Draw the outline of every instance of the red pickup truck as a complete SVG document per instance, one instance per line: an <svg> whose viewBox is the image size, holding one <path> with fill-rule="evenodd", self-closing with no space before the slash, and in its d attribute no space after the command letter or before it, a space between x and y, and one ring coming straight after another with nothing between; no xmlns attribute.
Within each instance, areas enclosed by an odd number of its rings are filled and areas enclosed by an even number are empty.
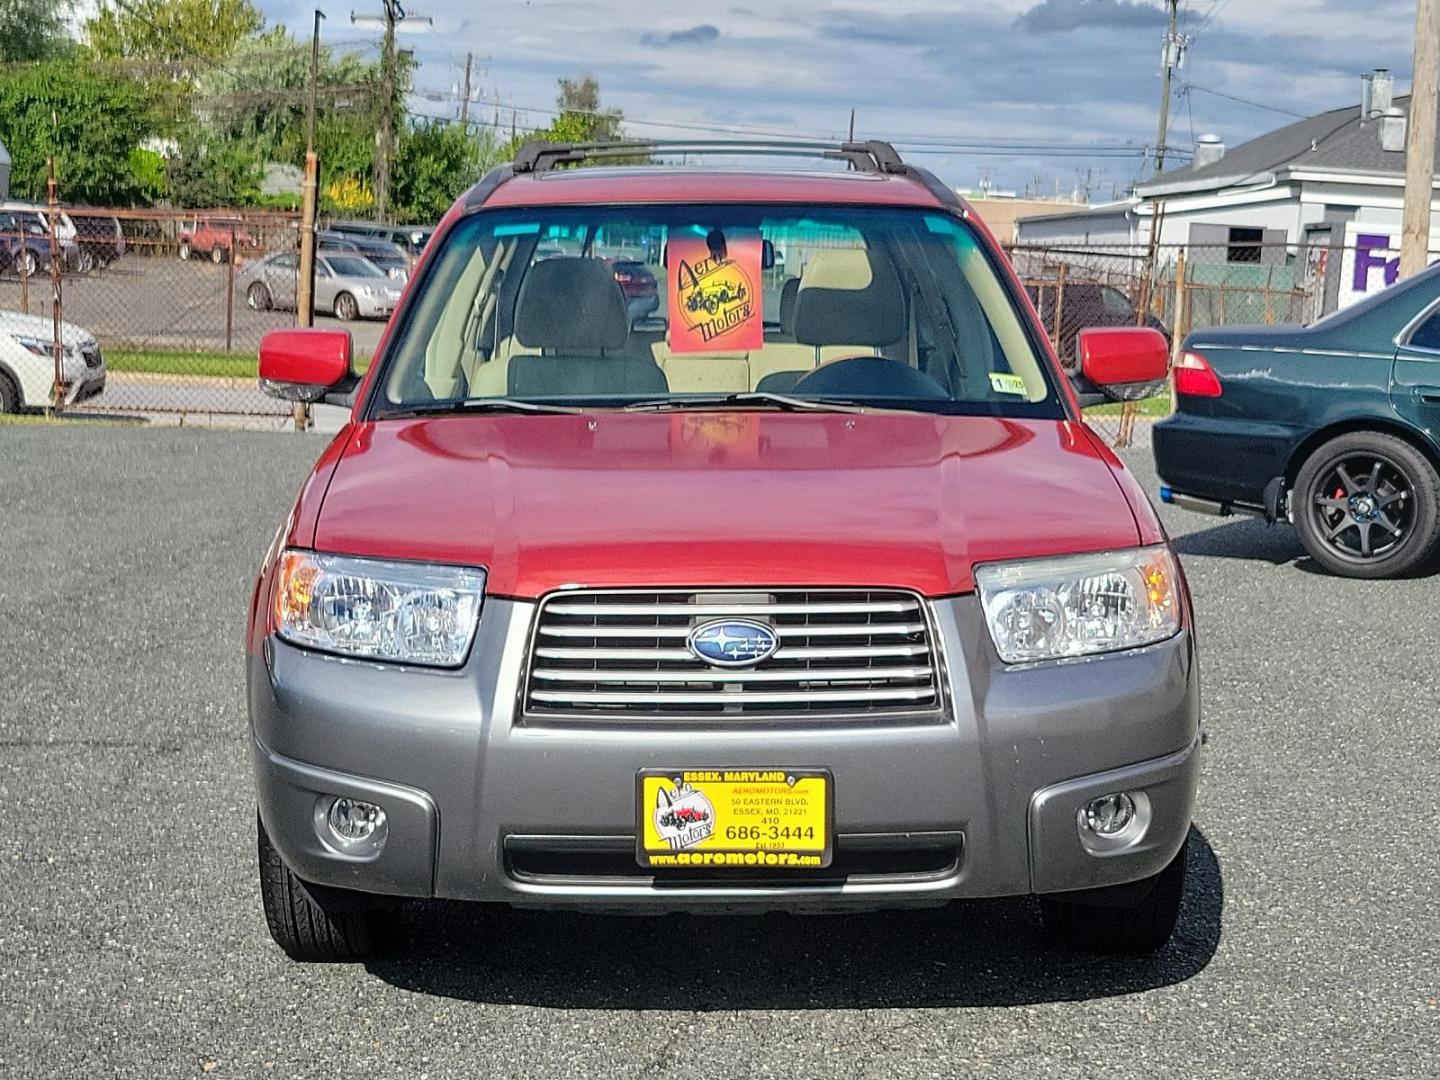
<svg viewBox="0 0 1440 1080"><path fill-rule="evenodd" d="M240 219L218 218L201 218L181 226L178 231L178 257L185 262L195 257L208 258L212 263L221 264L234 257L232 246L244 251L257 249L259 245L255 236L247 230Z"/></svg>

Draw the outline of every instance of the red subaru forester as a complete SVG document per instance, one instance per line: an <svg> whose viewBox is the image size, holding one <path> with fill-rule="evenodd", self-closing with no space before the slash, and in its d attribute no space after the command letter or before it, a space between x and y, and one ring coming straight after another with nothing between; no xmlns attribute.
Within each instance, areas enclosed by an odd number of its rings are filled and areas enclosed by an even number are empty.
<svg viewBox="0 0 1440 1080"><path fill-rule="evenodd" d="M639 911L850 910L998 896L1038 896L1046 927L1063 943L1096 950L1155 950L1169 939L1180 908L1200 746L1198 677L1188 592L1167 539L1137 483L1085 423L1023 290L974 212L934 178L879 142L726 148L820 159L813 171L721 170L652 165L581 168L615 154L664 161L677 146L532 144L462 197L441 223L365 377L355 376L345 332L276 331L261 346L261 381L272 394L353 405L263 560L249 618L248 688L259 811L260 884L272 936L297 959L358 957L375 947L396 904L434 896L538 907ZM1082 333L1081 373L1091 384L1139 384L1165 377L1165 340L1144 327ZM655 305L630 305L613 268L639 264L658 282Z"/></svg>

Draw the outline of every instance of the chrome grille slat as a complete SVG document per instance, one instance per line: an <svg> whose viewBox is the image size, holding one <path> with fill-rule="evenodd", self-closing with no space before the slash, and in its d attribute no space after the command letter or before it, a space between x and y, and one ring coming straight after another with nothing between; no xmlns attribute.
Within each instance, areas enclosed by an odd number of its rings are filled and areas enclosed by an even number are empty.
<svg viewBox="0 0 1440 1080"><path fill-rule="evenodd" d="M542 646L535 649L535 657L549 659L621 660L695 661L694 654L684 648L607 648L551 647ZM782 648L775 655L776 660L927 656L929 647L922 645L886 644L869 647L804 647Z"/></svg>
<svg viewBox="0 0 1440 1080"><path fill-rule="evenodd" d="M635 671L613 670L571 670L537 669L531 673L533 679L549 682L576 682L653 684L674 683L708 683L727 684L771 682L818 683L837 681L869 681L874 682L929 678L930 668L909 666L844 669L803 669L739 670L734 669Z"/></svg>
<svg viewBox="0 0 1440 1080"><path fill-rule="evenodd" d="M692 629L688 626L542 626L538 629L540 634L547 637L658 637L687 637ZM886 636L917 634L925 631L925 625L919 621L888 624L820 625L794 628L792 636L828 637L853 635Z"/></svg>
<svg viewBox="0 0 1440 1080"><path fill-rule="evenodd" d="M918 603L911 601L888 602L823 603L817 604L759 604L747 603L725 604L694 604L676 603L630 604L621 603L600 605L559 602L548 605L547 610L552 615L577 615L592 616L600 612L610 615L675 615L716 617L757 615L898 613L918 610Z"/></svg>
<svg viewBox="0 0 1440 1080"><path fill-rule="evenodd" d="M722 692L642 693L620 692L569 692L531 691L532 700L595 704L730 704L736 696ZM770 704L801 704L818 701L823 702L865 703L878 700L916 702L932 697L933 693L925 688L906 689L774 692L768 691L746 693L746 702Z"/></svg>
<svg viewBox="0 0 1440 1080"><path fill-rule="evenodd" d="M728 589L573 590L554 595L539 604L523 704L526 716L576 719L745 718L851 716L936 709L939 703L936 662L923 600L911 593L868 589L737 588ZM769 624L780 641L775 654L750 666L714 666L691 651L686 640L698 625L727 617Z"/></svg>

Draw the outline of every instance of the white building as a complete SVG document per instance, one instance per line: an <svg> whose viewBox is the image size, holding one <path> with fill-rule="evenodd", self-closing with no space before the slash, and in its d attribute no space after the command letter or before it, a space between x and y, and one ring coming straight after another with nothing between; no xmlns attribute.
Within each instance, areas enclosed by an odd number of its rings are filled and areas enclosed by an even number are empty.
<svg viewBox="0 0 1440 1080"><path fill-rule="evenodd" d="M1364 78L1362 104L1303 119L1229 150L1215 135L1200 138L1193 164L1167 172L1137 187L1134 199L1079 211L1022 218L1017 224L1017 242L1027 245L1113 245L1133 253L1146 250L1160 206L1160 244L1189 246L1189 261L1293 267L1296 283L1324 275L1324 311L1342 306L1395 279L1402 217L1408 97L1394 98L1392 77L1381 69ZM1439 228L1431 247L1440 250Z"/></svg>

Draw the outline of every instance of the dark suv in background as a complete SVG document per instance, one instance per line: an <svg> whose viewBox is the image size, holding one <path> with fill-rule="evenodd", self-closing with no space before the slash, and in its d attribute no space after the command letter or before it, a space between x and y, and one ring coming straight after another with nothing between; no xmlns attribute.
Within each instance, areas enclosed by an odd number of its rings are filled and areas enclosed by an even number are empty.
<svg viewBox="0 0 1440 1080"><path fill-rule="evenodd" d="M1142 323L1138 320L1136 306L1126 294L1114 286L1095 283L1065 283L1062 288L1059 280L1038 282L1032 280L1026 283L1025 288L1047 331L1051 333L1060 361L1072 375L1078 368L1077 338L1080 331L1087 328L1148 326L1170 338L1170 331L1161 320L1150 314ZM1057 306L1059 317L1059 333L1055 332Z"/></svg>
<svg viewBox="0 0 1440 1080"><path fill-rule="evenodd" d="M96 268L105 268L120 258L126 250L126 240L119 220L112 215L75 208L67 211L76 228L78 251L77 269L83 272Z"/></svg>

